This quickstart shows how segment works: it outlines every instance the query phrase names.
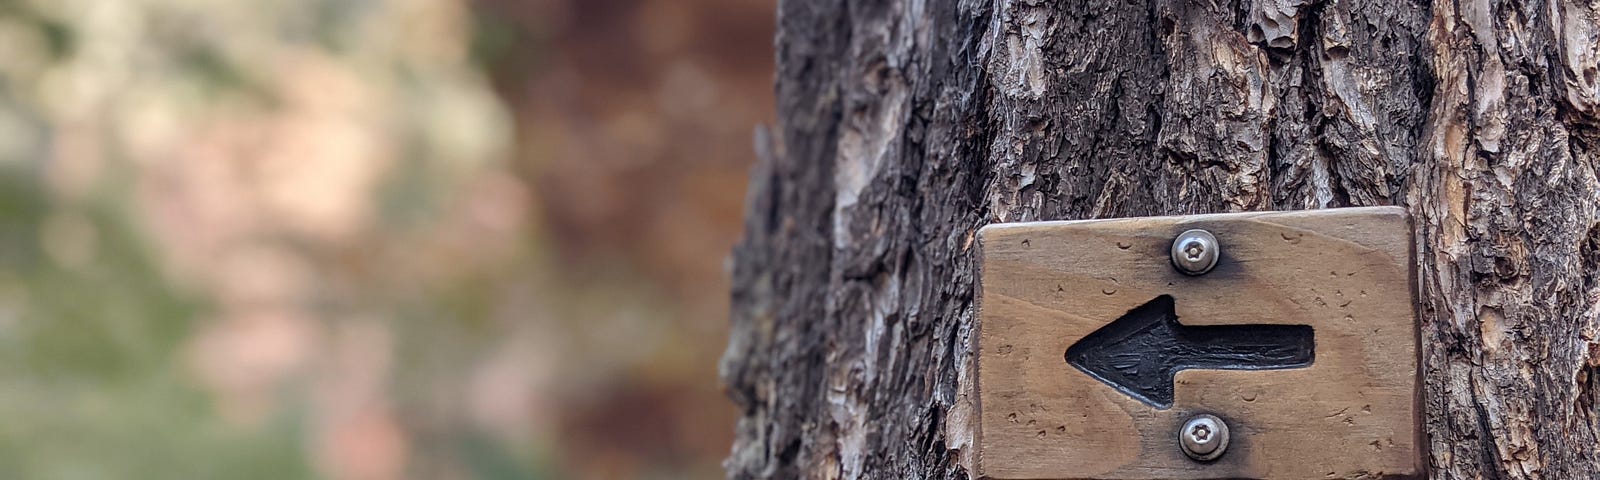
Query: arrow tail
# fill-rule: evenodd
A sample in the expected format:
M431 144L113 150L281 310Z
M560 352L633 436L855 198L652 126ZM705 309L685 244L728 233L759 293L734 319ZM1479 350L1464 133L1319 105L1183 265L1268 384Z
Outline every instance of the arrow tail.
M1178 369L1268 370L1306 367L1313 363L1315 341L1312 327L1304 325L1229 325L1227 326L1183 327L1176 330L1176 344L1181 345L1184 352L1175 356L1173 364Z

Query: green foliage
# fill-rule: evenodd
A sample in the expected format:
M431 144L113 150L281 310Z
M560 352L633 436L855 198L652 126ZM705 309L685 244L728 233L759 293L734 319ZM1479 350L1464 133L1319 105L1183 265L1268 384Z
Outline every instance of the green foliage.
M37 186L37 178L9 168L0 179L0 281L0 417L0 477L34 479L278 479L311 478L293 415L281 415L256 428L242 429L225 422L213 409L211 401L183 376L181 349L199 305L167 284L137 232L108 206L79 207L88 228L76 233L94 236L93 262L67 267L49 257L42 235L54 215L64 215Z

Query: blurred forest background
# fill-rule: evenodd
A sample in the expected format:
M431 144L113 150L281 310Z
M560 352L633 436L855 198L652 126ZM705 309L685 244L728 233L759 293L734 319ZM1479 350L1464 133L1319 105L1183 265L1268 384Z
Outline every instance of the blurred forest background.
M772 2L735 0L0 0L0 479L385 479L716 478L731 437L733 412L714 375L725 340L727 288L723 262L738 229L753 128L772 121Z

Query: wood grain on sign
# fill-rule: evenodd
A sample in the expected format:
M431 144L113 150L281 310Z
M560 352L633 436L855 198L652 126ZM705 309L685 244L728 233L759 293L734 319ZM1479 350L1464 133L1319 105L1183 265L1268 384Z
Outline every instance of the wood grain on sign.
M977 344L977 454L974 467L980 478L1027 479L1402 478L1421 474L1417 350L1411 232L1406 212L1397 206L1329 210L990 225L980 232L982 251ZM1085 336L1166 294L1183 326L1260 325L1304 325L1314 331L1314 360L1304 367L1267 370L1183 369L1176 374L1170 406L1154 405L1119 390L1068 364L1066 351ZM1177 446L1177 428L1190 417L1202 412L1219 416L1229 425L1233 437L1224 456L1208 464L1188 459ZM1172 268L1168 249L1180 231L1202 228L1216 235L1223 255L1211 273L1189 277Z

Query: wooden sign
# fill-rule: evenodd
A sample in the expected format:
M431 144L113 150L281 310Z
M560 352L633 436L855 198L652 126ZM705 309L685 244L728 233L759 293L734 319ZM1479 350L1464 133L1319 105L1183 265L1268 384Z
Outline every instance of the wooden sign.
M1329 210L989 225L979 232L982 251L978 318L976 472L980 479L1255 479L1402 478L1421 475L1416 321L1411 229L1405 211L1397 206Z

